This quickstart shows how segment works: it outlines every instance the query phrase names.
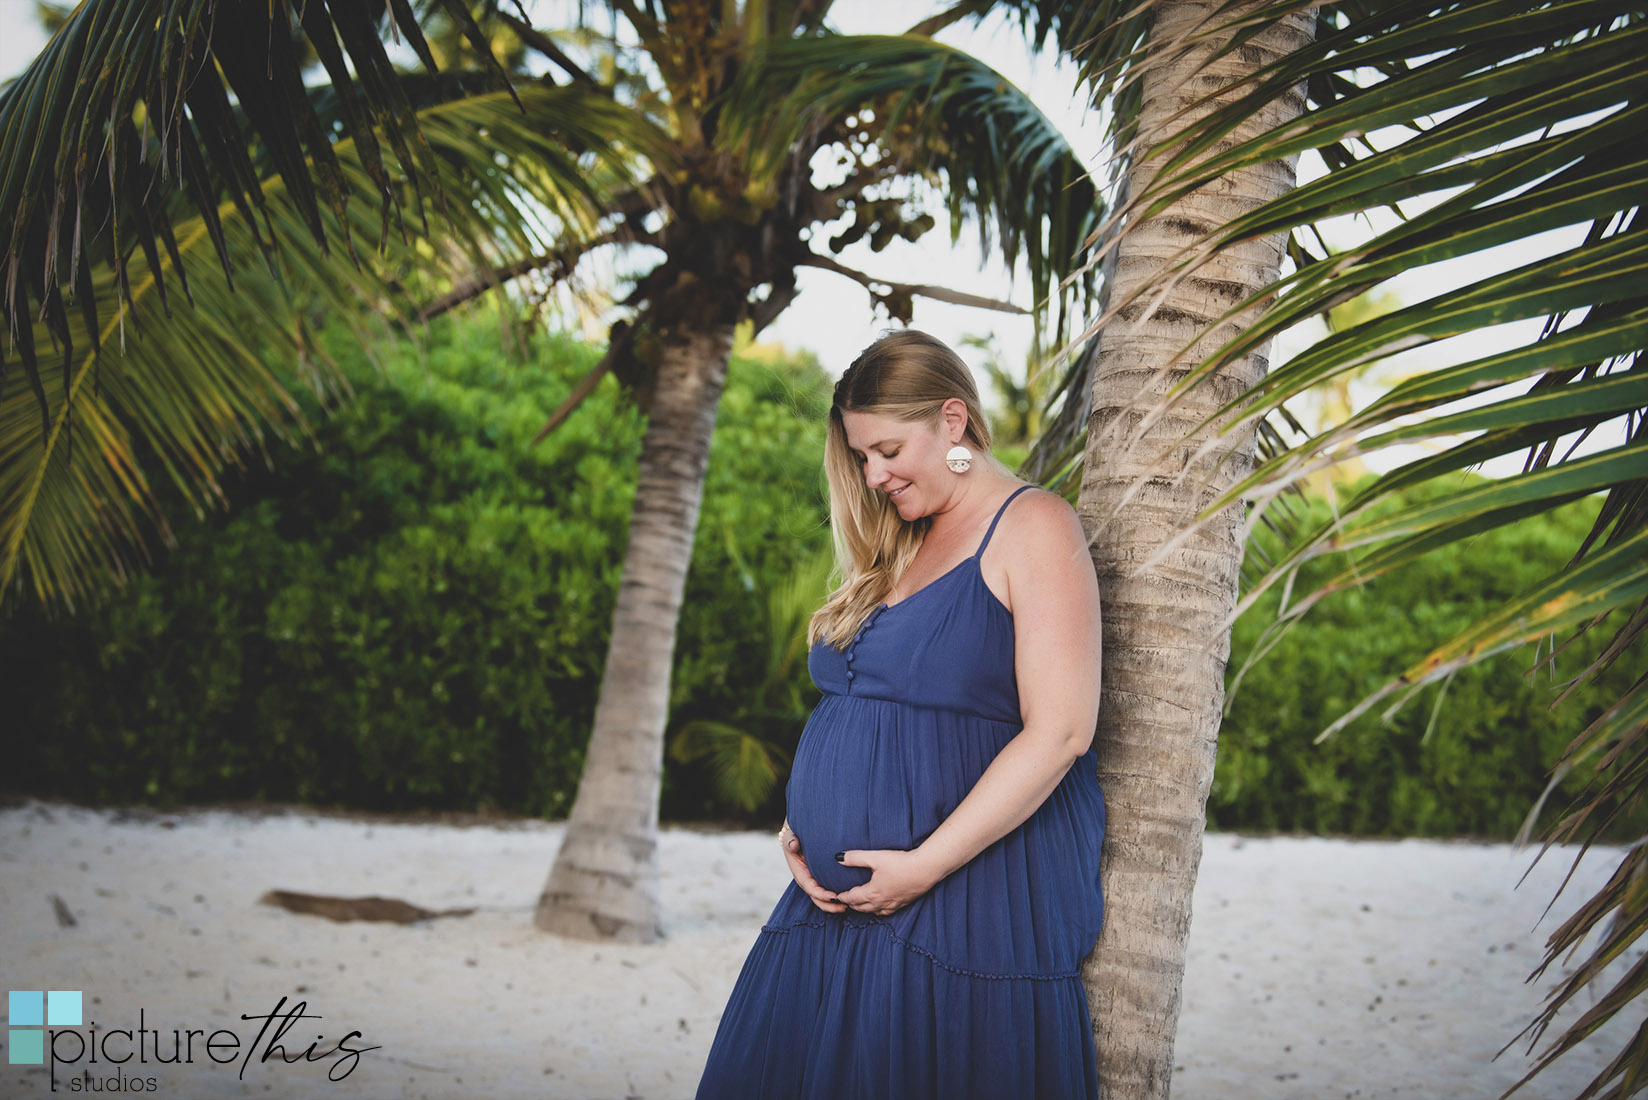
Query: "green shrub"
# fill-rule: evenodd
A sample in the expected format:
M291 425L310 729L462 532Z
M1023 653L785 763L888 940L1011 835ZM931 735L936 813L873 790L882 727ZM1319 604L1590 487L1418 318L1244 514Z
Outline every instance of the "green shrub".
M431 332L426 359L408 344L382 348L383 377L368 368L358 344L337 340L332 350L360 395L329 417L308 409L320 449L289 449L229 487L232 509L195 521L176 500L168 503L179 545L106 605L55 623L19 600L0 632L0 654L21 689L7 738L13 788L95 802L273 799L374 809L493 808L529 814L562 814L570 805L588 736L623 555L642 421L607 382L543 445L527 446L566 391L591 368L600 350L551 336L536 342L526 364L503 362L489 325L440 324ZM673 700L687 710L723 707L759 682L763 593L824 534L817 452L829 385L816 363L734 359L722 406L679 640ZM700 817L712 807L706 785L671 782L671 804Z
M1221 828L1375 835L1513 835L1544 789L1548 772L1568 741L1599 713L1605 699L1617 698L1632 676L1625 661L1554 710L1549 709L1565 680L1584 668L1610 631L1602 628L1559 657L1555 669L1525 674L1536 658L1532 652L1508 654L1457 674L1438 699L1439 687L1428 688L1385 723L1376 707L1319 745L1312 741L1334 720L1429 651L1505 600L1527 590L1568 560L1596 515L1597 502L1586 501L1485 534L1464 545L1446 547L1412 567L1326 598L1248 672L1229 703L1209 805L1209 822ZM1279 593L1273 590L1238 621L1233 637L1230 682L1274 617ZM1338 571L1346 559L1339 553L1307 567L1294 591L1300 596ZM1581 782L1576 774L1548 802L1548 813L1560 808ZM1318 503L1307 511L1314 520L1327 514ZM1262 541L1274 553L1275 539L1267 534Z

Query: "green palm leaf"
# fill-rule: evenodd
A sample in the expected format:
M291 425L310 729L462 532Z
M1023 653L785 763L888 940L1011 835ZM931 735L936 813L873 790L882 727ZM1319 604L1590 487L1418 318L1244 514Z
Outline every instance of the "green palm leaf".
M31 300L40 306L53 337L67 340L62 294L72 284L94 339L100 331L95 306L79 273L92 266L112 265L121 296L129 296L128 256L139 245L157 279L156 240L174 254L175 191L188 194L226 272L275 242L255 228L254 212L272 236L276 219L247 150L246 123L284 184L285 199L302 231L325 251L328 223L352 250L347 203L350 195L366 195L381 207L380 233L405 192L387 173L377 139L386 138L421 217L424 186L439 192L439 169L400 86L376 28L383 7L363 4L242 5L220 19L216 5L197 0L86 0L68 17L34 63L0 93L0 208L10 216L3 253L8 327L38 397L42 387L26 322ZM365 177L351 185L302 83L298 46L306 40L334 79ZM226 201L253 227L248 248L233 256L218 210ZM429 54L406 0L394 0L387 17L423 57ZM451 19L469 29L474 23L460 0L439 0Z
M752 812L764 802L789 766L789 757L779 747L740 725L712 720L694 720L684 725L671 740L670 756L678 762L686 763L708 757L720 796L747 812Z
M947 198L954 234L968 216L977 220L985 253L998 249L1008 265L1025 256L1038 304L1059 293L1055 330L1064 332L1066 309L1089 305L1096 288L1096 271L1082 271L1079 257L1102 212L1095 188L1064 137L1027 96L982 61L918 34L895 36L859 35L776 39L763 43L729 93L717 140L729 148L749 148L750 172L758 182L773 179L804 135L837 125L836 120L861 115L838 133L844 141L875 136L894 160L889 169L928 176ZM1052 272L1080 272L1055 289Z
M104 307L63 315L59 333L37 319L31 329L38 346L58 336L63 358L40 361L38 395L13 387L0 397L0 585L9 586L21 567L41 600L71 605L124 578L145 555L144 534L161 523L145 471L156 463L198 509L221 494L217 473L261 446L266 430L286 438L304 430L286 385L266 364L284 359L299 364L306 382L323 392L333 376L308 343L303 311L321 302L355 327L370 348L379 315L412 316L453 267L494 266L564 247L596 233L611 190L628 185L638 164L634 150L651 142L650 130L610 99L578 88L525 88L519 102L503 92L476 96L425 110L417 120L435 157L448 166L449 216L433 223L444 234L431 241L382 237L383 259L360 268L307 232L305 216L277 178L259 186L262 228L283 244L265 263L232 279L210 253L220 245L241 256L258 247L259 225L225 208L214 228L198 217L180 222L175 262L150 268L128 265L124 295L116 270L82 271L85 303ZM191 271L189 303L160 319L155 310L166 272ZM329 231L376 241L382 227L372 213L355 204L346 210L347 226L326 224ZM343 178L351 187L363 187L373 174L348 139L334 147ZM36 401L49 398L50 420L42 427ZM404 177L402 166L391 157L388 170Z
M708 758L719 797L748 813L760 808L788 773L793 743L805 722L807 712L801 690L809 648L807 637L810 617L828 594L833 555L813 552L799 559L787 580L766 594L766 663L762 682L738 712L719 719L695 719L684 724L669 740L670 758L683 763ZM728 530L729 546L736 537Z

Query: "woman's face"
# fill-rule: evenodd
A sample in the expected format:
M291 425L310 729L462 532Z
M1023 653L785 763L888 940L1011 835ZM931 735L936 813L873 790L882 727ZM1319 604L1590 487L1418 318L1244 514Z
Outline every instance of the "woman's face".
M947 500L956 475L947 468L945 455L952 445L943 418L936 423L902 420L867 412L843 411L842 418L848 445L870 490L885 493L906 521L930 514Z

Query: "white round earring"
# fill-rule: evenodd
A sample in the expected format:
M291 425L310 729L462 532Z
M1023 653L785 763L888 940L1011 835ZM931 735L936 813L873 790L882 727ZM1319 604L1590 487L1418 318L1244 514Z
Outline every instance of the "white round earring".
M970 468L972 457L971 451L964 446L958 444L950 449L945 456L947 465L954 473L964 473Z

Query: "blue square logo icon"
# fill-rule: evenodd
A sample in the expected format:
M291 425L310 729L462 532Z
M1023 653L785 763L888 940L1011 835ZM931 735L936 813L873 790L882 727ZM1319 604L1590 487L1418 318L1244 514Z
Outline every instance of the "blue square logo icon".
M43 1039L44 1031L35 1029L10 1030L8 1036L8 1063L14 1065L38 1065L42 1063L44 1050Z
M54 990L47 992L46 999L47 1004L46 1021L48 1025L59 1026L78 1026L82 1024L82 991L73 991Z
M83 991L53 990L9 990L8 995L8 1063L15 1065L37 1065L43 1062L45 1026L77 1027L83 1023Z
M10 990L8 998L9 1002L8 1023L14 1026L41 1026L44 1022L42 1011L44 1000L44 992L37 990Z

